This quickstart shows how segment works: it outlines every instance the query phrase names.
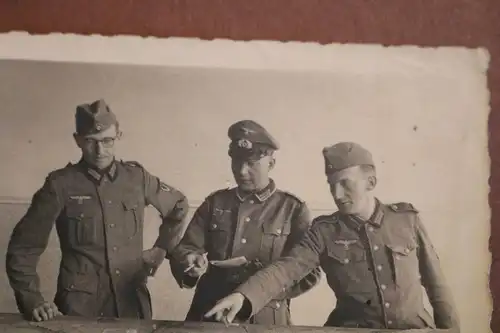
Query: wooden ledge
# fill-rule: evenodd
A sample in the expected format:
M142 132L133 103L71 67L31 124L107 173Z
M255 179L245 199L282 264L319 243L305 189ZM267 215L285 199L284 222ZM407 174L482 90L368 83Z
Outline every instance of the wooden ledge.
M420 333L453 333L449 330L425 329L400 331L375 329L330 328L316 327L294 326L287 327L277 326L249 325L249 324L226 327L222 324L216 323L185 322L179 321L142 320L126 319L89 318L71 317L66 316L57 318L46 322L32 322L24 320L19 314L5 313L0 313L0 332L5 332L34 333L38 332L42 333L186 333L203 332L214 333L218 332L249 333L271 332L282 333L300 332L315 333L351 333L355 332L366 333L380 333L397 332Z

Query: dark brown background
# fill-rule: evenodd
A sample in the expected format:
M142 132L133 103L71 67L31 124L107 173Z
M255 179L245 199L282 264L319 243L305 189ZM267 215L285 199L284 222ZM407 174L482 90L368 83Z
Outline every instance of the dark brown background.
M264 40L296 41L380 43L387 45L410 44L426 46L455 45L487 48L491 55L489 82L492 109L489 121L489 146L491 158L490 201L492 212L490 245L493 259L490 277L490 285L494 302L492 328L494 332L500 332L500 223L500 149L500 0L343 0L183 0L168 1L164 0L50 0L38 1L4 0L0 2L0 32L25 31L32 33L44 33L57 32L110 35L121 34L132 34L142 36L220 38L243 40L259 39Z

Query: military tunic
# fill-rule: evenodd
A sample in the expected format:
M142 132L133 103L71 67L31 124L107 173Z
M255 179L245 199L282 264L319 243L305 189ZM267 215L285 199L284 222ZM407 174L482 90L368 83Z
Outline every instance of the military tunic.
M279 257L297 243L309 227L311 222L310 213L305 203L290 193L277 189L272 179L269 186L259 193L243 197L237 188L219 190L208 196L197 210L173 256L180 263L188 253L207 253L208 260L223 260L243 256L250 261L257 259L264 265L268 264ZM172 271L180 286L190 288L198 284L186 320L191 321L207 320L203 316L217 301L231 293L240 284L232 285L230 276L210 265L206 273L199 280L188 277L171 259ZM316 285L322 276L319 269L313 271L308 277L294 287L272 300L268 300L261 311L243 321L259 324L278 324L285 325L290 323L289 299L297 296Z
M54 302L63 314L90 317L102 315L106 316L152 318L150 297L146 284L142 258L144 208L148 205L154 206L160 213L163 220L155 245L167 251L167 257L175 244L171 242L187 212L188 206L186 197L178 190L162 182L135 162L114 162L107 173L102 175L81 161L50 173L41 188L35 193L28 211L15 227L7 250L6 269L20 313L28 314L44 301L40 292L39 279L36 268L39 257L45 249L54 223L58 234L62 255Z
M385 205L377 201L377 208L371 219L366 224L355 218L337 213L316 218L309 232L299 244L291 250L290 255L278 260L266 269L259 272L236 290L244 295L251 302L253 312L259 311L267 302L283 288L300 279L312 269L320 265L326 274L327 280L337 299L336 306L324 326L407 329L431 327L444 328L458 328L458 321L451 294L441 270L438 257L420 220L417 212L410 203L402 203ZM434 311L434 321L423 305L422 284L425 288Z

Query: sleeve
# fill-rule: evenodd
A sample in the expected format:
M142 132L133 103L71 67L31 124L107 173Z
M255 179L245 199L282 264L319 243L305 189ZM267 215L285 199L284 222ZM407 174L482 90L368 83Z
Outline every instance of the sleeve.
M302 240L291 249L287 255L282 257L263 269L259 271L234 291L243 294L250 305L251 309L250 316L254 315L273 299L305 277L314 269L319 267L320 261L320 256L324 252L325 246L319 226L313 224Z
M425 229L423 224L417 215L416 225L417 239L419 246L419 267L422 283L427 293L434 312L434 318L437 328L442 329L454 328L459 329L459 321L451 291L448 286L441 268L438 256Z
M171 252L180 240L185 226L184 222L189 209L188 200L184 194L179 190L163 182L155 176L144 170L145 186L145 194L146 204L154 206L160 213L162 220L159 230L159 235L155 242L154 246L164 249L167 253L167 258L169 258Z
M172 273L179 286L182 288L191 288L195 286L198 280L184 273L184 268L186 267L185 258L189 253L197 253L202 255L206 252L205 247L205 227L207 222L211 216L211 207L208 197L197 209L188 225L182 238L174 250L170 259L170 265Z
M43 185L34 195L31 203L26 213L14 228L8 245L6 257L6 271L10 284L13 289L18 309L22 313L26 315L30 314L33 309L44 302L43 296L40 291L40 280L37 271L37 266L40 256L46 249L53 226L61 211L63 206L58 197L56 188L49 174Z
M303 203L300 207L298 213L292 222L292 230L284 250L284 256L286 256L292 247L300 242L311 226L312 219L311 216L312 215L306 203ZM283 293L280 298L295 298L310 290L314 287L319 284L322 274L321 268L319 266L315 268L307 275Z

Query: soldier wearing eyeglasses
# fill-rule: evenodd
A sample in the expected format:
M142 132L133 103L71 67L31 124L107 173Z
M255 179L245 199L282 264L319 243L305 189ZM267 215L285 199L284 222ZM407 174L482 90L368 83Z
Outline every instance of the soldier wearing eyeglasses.
M49 173L43 185L34 195L28 210L13 230L6 255L6 271L16 299L19 311L26 316L38 321L50 319L59 314L89 317L124 317L150 319L152 315L150 296L146 284L147 276L154 273L164 259L168 257L179 236L188 207L187 199L183 193L151 174L137 162L127 162L115 160L115 142L122 136L117 118L103 99L92 103L79 105L76 110L76 130L74 138L82 154L80 161ZM39 258L46 248L54 223L58 234L62 256L58 276L56 293L53 302L45 300L40 291L40 280L36 270ZM162 222L155 244L151 249L143 251L143 230L144 208L150 204L160 212Z

